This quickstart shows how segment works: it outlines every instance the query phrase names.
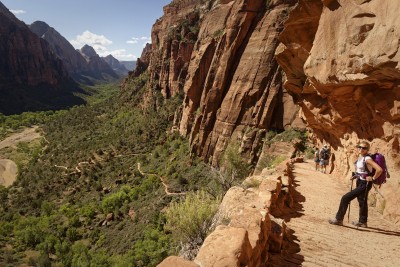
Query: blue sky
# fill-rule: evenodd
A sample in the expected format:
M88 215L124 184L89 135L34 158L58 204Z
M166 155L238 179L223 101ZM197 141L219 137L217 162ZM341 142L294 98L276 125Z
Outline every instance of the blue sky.
M38 19L45 22L55 29L68 40L72 43L75 48L79 48L86 44L92 45L101 57L110 54L120 60L135 60L140 56L145 43L150 42L151 28L155 21L163 15L163 7L173 0L62 0L0 0L19 19L28 24L30 24Z

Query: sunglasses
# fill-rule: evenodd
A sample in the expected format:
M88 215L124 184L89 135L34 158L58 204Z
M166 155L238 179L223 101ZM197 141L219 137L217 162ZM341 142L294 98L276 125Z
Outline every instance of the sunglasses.
M367 147L357 146L358 149L367 150L369 148Z

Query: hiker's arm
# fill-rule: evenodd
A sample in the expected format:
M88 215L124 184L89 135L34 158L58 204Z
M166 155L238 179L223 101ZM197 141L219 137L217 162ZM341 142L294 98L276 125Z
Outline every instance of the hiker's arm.
M376 179L380 176L383 171L381 167L371 159L367 159L366 161L368 165L369 164L374 170L375 168L375 173L373 177L369 176L366 177L366 180L370 182L371 181L375 180Z

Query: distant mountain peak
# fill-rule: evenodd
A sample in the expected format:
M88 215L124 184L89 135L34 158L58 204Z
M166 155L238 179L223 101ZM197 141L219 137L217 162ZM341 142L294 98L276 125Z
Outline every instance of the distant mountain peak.
M40 37L44 35L51 27L46 23L42 21L35 21L28 27L36 34Z
M90 46L86 44L80 49L81 54L82 54L87 57L89 58L92 57L98 56L98 55L92 46Z

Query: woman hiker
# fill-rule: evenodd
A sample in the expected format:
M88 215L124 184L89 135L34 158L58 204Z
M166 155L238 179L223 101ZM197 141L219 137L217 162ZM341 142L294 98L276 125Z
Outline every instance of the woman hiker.
M335 225L343 225L343 220L347 210L348 205L356 196L359 203L359 218L358 222L352 222L352 224L358 227L367 227L368 211L368 202L367 204L368 194L369 191L372 187L372 181L381 175L383 169L376 163L372 159L368 154L370 147L369 143L363 140L357 147L358 152L359 156L355 164L356 170L356 174L351 179L357 178L356 184L356 188L342 196L338 211L337 210L336 218L329 220L329 223ZM372 169L375 169L375 173L372 177L367 173L371 173Z

